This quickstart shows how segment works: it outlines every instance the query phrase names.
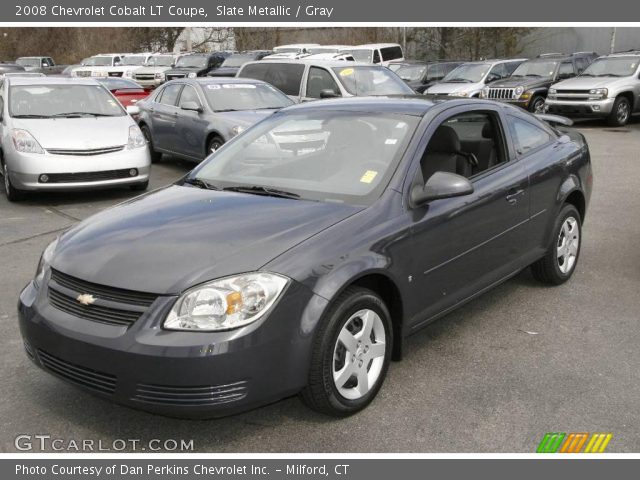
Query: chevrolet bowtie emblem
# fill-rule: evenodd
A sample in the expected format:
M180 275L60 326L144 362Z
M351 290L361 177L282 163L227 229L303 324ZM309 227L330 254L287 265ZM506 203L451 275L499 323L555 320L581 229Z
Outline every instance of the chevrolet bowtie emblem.
M89 305L93 304L96 300L96 299L93 295L89 294L80 294L76 299L80 304L85 305Z

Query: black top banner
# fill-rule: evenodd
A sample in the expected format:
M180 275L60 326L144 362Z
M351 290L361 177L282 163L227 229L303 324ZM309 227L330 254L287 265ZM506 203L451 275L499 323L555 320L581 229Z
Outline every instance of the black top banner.
M360 1L320 0L289 0L253 2L249 0L225 0L214 2L207 0L131 0L127 2L120 0L18 0L0 3L0 23L50 23L129 22L137 24L141 22L190 23L196 24L211 23L281 22L349 22L508 22L599 22L603 24L617 22L640 22L640 2L630 2L626 0L609 0L604 9L602 3L594 0L538 0L533 4L516 3L511 0L459 0L451 2L404 0L385 1L381 0Z

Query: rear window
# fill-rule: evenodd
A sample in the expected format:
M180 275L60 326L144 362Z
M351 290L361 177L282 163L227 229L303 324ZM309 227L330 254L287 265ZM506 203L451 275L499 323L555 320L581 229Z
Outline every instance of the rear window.
M269 83L288 95L295 96L299 96L301 82L305 67L303 64L267 63L269 64L252 64L244 66L237 77L246 78L250 78L264 81Z
M403 54L402 50L400 46L389 47L381 48L382 59L384 62L402 58Z

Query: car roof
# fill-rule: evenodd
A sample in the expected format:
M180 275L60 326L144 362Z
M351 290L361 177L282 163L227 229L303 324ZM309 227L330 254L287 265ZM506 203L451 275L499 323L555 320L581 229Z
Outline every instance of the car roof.
M377 97L354 97L335 99L329 99L318 102L307 102L286 107L281 111L298 111L313 110L371 112L379 112L405 114L416 116L423 116L437 103L421 95L416 95Z
M350 47L346 47L348 50L348 48L353 49L371 49L375 48L396 47L400 47L400 45L396 43L372 43L368 44L365 44L357 45Z
M76 77L72 78L64 77L29 77L25 76L19 77L7 77L7 79L11 85L85 85L99 85L97 81L91 78Z
M387 68L381 65L362 62L351 62L353 61L346 62L343 60L318 60L311 58L304 57L299 59L287 59L285 58L276 60L248 62L244 65L255 64L274 65L279 63L284 64L310 64L328 67L343 67L347 66L352 67L354 66L359 67L366 67Z
M195 78L184 78L172 80L166 83L192 83L204 85L211 84L245 84L249 83L254 84L268 84L262 80L247 78L225 77L197 77Z
M464 62L462 63L463 65L470 64L498 64L502 63L519 61L523 62L528 60L530 59L524 58L515 58L511 59L492 59L480 60Z

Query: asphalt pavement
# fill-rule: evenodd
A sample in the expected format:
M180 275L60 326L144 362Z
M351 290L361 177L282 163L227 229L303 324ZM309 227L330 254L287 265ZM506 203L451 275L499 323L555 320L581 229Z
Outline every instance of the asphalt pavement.
M364 412L340 421L312 412L295 397L233 417L203 421L166 418L109 403L66 384L36 368L25 356L17 324L16 304L20 290L32 277L42 250L61 231L96 212L135 195L128 190L36 195L21 203L10 204L0 192L0 417L0 452L16 452L15 437L20 434L46 434L66 441L90 439L111 447L114 439L139 439L144 446L150 439L191 441L198 452L533 452L546 432L612 432L608 452L640 452L640 138L640 119L636 119L629 127L611 129L594 120L577 124L589 141L594 169L594 192L584 227L581 257L572 280L559 288L541 285L526 271L408 339L404 361L393 363L379 397ZM153 167L150 189L159 187L181 177L191 166L168 158Z

